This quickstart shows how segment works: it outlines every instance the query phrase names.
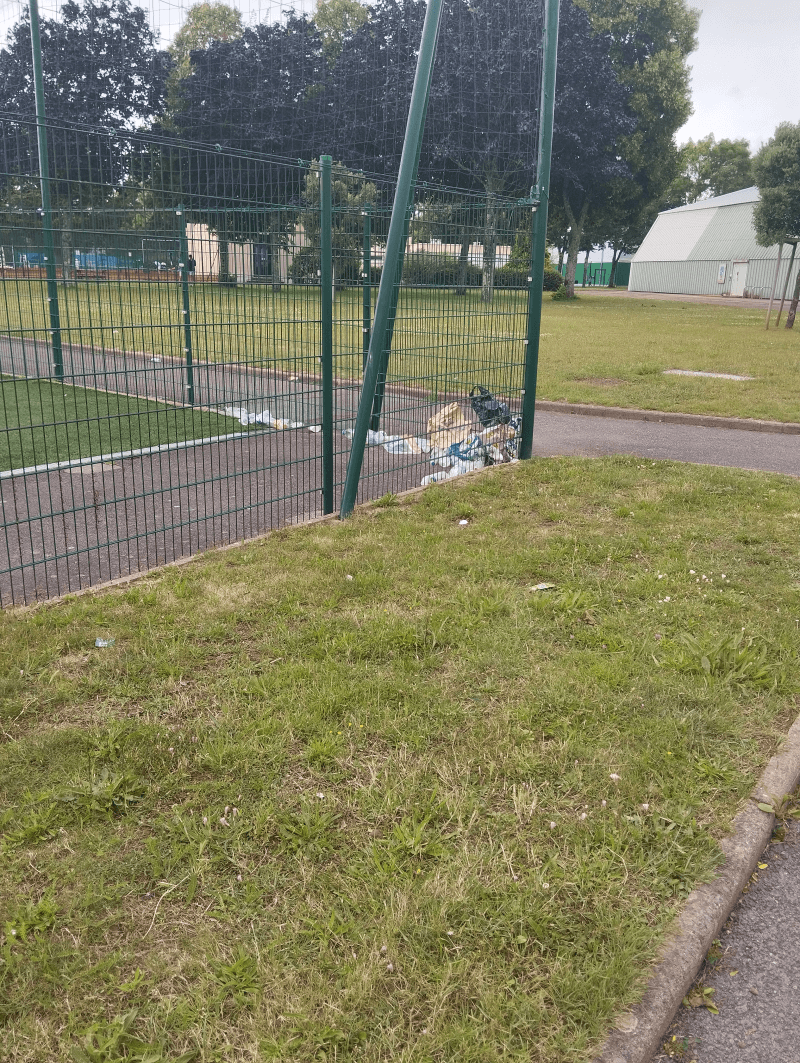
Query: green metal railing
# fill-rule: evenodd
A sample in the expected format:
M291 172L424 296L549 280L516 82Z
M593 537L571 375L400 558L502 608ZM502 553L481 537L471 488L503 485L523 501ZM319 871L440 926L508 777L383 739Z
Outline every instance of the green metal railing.
M430 0L403 159L397 179L349 171L326 156L304 162L181 142L170 137L90 130L47 122L38 88L36 115L0 115L0 490L3 516L0 555L0 605L44 599L324 513L347 514L361 501L529 454L533 419L547 195L548 130L543 124L538 185L529 199L504 198L495 191L440 188L415 181L435 47L440 0ZM546 66L542 113L551 118L555 61ZM549 54L555 55L557 2L547 0Z

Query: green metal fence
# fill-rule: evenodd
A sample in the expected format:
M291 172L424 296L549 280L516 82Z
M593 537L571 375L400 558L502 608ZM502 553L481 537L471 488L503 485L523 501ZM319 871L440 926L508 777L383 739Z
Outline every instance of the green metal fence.
M38 199L35 120L0 119L2 206L0 213L0 487L3 503L3 556L0 568L0 601L5 604L50 597L340 508L395 189L394 182L348 171L313 160L301 164L149 138L49 126L52 214L49 234ZM408 216L404 269L392 311L391 358L376 390L357 498L372 498L514 456L527 330L531 203L417 186ZM472 407L469 393L483 387L508 407L487 426L486 403Z

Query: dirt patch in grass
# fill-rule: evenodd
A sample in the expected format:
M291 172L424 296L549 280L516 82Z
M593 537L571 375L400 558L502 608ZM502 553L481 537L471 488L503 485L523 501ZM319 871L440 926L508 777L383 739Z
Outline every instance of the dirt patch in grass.
M633 1000L677 905L718 864L718 840L798 708L800 583L796 546L800 485L789 478L623 459L537 461L436 487L391 507L360 510L350 521L292 529L254 546L207 556L114 591L7 613L0 634L0 901L5 935L0 950L0 1012L6 1057L16 1063L70 1060L73 1048L134 1059L137 1042L165 1063L193 1051L197 1060L330 1059L585 1061L619 1011ZM93 648L97 635L117 640L108 651Z

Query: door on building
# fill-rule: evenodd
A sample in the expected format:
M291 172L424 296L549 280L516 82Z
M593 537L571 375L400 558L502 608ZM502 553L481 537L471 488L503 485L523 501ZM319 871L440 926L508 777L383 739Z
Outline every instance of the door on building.
M745 290L748 262L746 261L733 262L732 268L731 281L731 296L740 297L744 295Z

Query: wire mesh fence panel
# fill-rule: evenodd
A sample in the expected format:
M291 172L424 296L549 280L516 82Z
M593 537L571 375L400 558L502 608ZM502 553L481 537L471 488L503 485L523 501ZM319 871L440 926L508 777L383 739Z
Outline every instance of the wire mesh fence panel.
M286 14L275 5L187 49L159 50L147 18L122 3L98 4L63 4L41 20L45 100L54 113L37 122L31 74L29 21L19 4L0 5L9 36L0 61L0 486L3 516L0 604L46 599L339 507L385 256L404 118L424 5L375 4L359 24L324 30L305 14ZM508 11L495 26L454 2L447 4L419 176L407 213L403 270L393 292L385 371L375 391L359 498L368 499L515 457L525 349L531 243L530 152L535 142L535 112L514 135L492 88L475 111L481 67L458 69L456 44L484 28L498 48L511 32ZM128 51L99 58L95 48L119 23L129 30ZM329 202L325 213L321 160L333 154ZM498 133L488 155L478 143L486 123ZM462 109L445 129L445 94ZM538 45L525 60L537 79ZM42 132L49 152L46 172L41 171ZM102 73L108 91L94 92Z

